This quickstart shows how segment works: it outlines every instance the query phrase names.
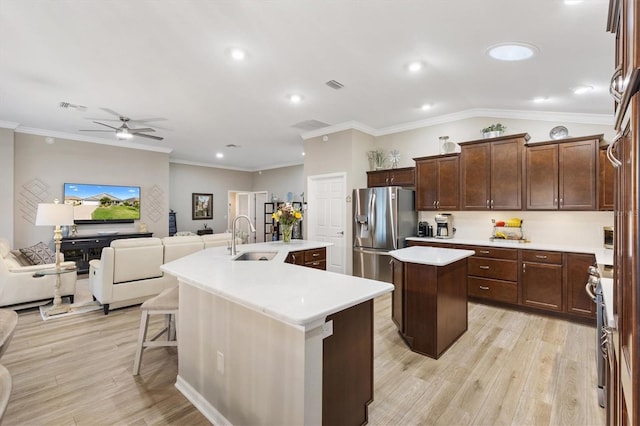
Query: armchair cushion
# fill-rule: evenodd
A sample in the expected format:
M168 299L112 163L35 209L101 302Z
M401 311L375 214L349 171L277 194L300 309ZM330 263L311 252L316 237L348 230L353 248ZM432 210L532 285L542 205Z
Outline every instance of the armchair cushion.
M37 265L55 263L55 255L44 242L39 242L39 243L30 247L26 248L21 248L20 251L23 254L30 260L32 264Z

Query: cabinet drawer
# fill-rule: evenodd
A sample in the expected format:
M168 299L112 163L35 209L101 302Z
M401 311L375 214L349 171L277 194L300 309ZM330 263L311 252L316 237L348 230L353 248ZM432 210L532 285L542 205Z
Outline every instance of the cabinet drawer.
M306 262L304 265L304 266L317 269L326 270L326 260L317 260L319 261Z
M469 296L516 304L517 302L517 284L512 282L501 281L489 279L473 277L468 277L468 294Z
M295 251L289 253L285 261L287 263L289 263L299 265L304 265L304 251Z
M526 250L522 250L522 261L529 262L534 262L556 264L563 264L561 252L546 251Z
M306 250L304 253L304 260L305 264L309 262L317 261L326 259L326 249L324 248L320 248L318 249Z
M517 253L517 249L499 248L488 247L482 246L460 246L456 245L456 248L466 249L475 251L474 257L494 258L498 259L513 260L517 260L518 256Z
M517 281L518 277L517 268L517 262L514 260L506 260L471 257L468 260L468 275L505 280L512 281Z

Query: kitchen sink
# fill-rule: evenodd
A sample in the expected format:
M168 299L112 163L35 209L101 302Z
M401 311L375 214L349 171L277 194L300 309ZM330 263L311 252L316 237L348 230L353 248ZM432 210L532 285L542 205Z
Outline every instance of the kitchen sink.
M235 258L234 261L265 261L272 260L276 256L278 252L244 252Z

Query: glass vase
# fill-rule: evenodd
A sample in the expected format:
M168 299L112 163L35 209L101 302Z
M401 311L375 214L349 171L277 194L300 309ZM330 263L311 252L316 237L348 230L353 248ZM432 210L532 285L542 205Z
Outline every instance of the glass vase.
M291 239L293 225L291 224L281 224L282 228L283 242L286 243L290 243Z

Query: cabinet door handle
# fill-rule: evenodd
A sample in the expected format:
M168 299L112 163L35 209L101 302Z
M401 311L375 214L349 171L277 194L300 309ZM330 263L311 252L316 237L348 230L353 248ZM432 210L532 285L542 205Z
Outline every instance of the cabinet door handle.
M623 134L624 133L620 132L615 137L612 143L608 145L606 153L608 159L613 166L615 168L619 168L622 164L622 162L617 159L614 155L612 150L616 143L622 138Z
M560 198L559 203L560 201L560 207L563 207L563 198Z
M482 290L489 290L489 287L487 286L480 286L478 287Z
M614 72L611 78L610 82L609 91L613 98L615 99L616 103L620 103L622 96L623 87L618 87L616 80L621 77L623 72L622 65L619 65Z
M494 206L494 201L495 200L491 199L490 204L490 205L491 210Z
M317 266L321 263L317 262L312 262L313 267L314 266Z
M491 252L487 250L479 250L479 253L484 254L488 254Z
M392 176L389 181L391 183L393 183L394 179L394 177Z
M545 255L536 255L535 257L539 259L546 259L549 257Z
M486 202L486 208L489 209L490 207L489 202L490 204L490 200L487 199Z
M479 268L485 270L489 270L490 268L489 266L481 265L480 264Z
M291 254L292 262L293 263L297 262L296 261L296 257L295 254Z
M557 198L554 198L553 205L556 206L557 206L558 200Z
M526 263L523 263L523 268L522 272L525 273L526 271Z
M318 257L319 255L319 253L313 253L312 256L314 257Z
M436 208L436 203L438 202L434 201L433 203L433 207Z

